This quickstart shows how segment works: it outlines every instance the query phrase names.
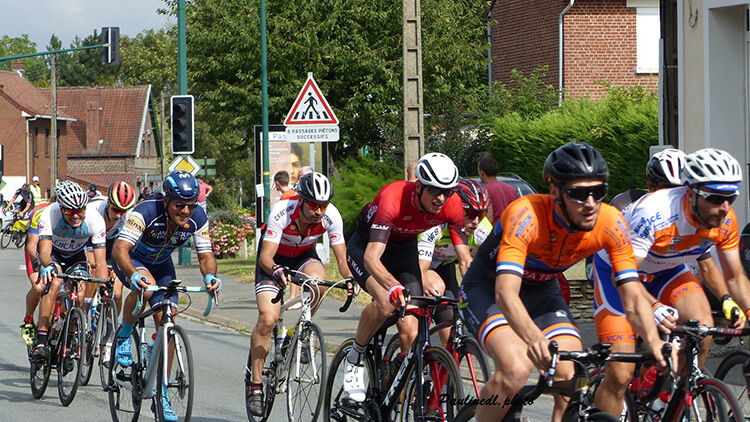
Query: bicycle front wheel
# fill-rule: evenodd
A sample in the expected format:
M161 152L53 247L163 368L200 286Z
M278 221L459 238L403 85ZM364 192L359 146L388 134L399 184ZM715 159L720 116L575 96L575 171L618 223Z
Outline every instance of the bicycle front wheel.
M482 352L478 342L474 339L470 337L465 337L461 339L461 345L458 351L458 362L459 374L461 378L463 392L469 396L474 397L479 397L480 390L489 379L490 375L489 369L489 365L485 356Z
M133 364L125 368L117 363L113 339L113 346L110 354L107 372L108 383L107 388L110 411L113 422L134 422L138 420L142 402L141 379L141 371L146 371L141 360L140 347L140 340L137 325L131 334L131 343Z
M403 406L400 418L401 422L425 420L454 420L460 409L450 402L463 398L462 384L455 361L443 347L429 347L423 353L423 367L418 370L413 365L409 373ZM416 370L422 371L422 386L418 386L418 378ZM423 402L419 403L417 399L418 387L422 392Z
M83 312L80 308L74 307L68 311L65 322L61 338L62 344L58 358L58 390L60 401L64 406L68 406L73 400L80 384L81 361L85 350L85 333L86 327L85 318Z
M116 326L117 328L117 312L115 306L111 303L100 304L101 310L99 321L96 329L97 333L96 338L98 341L94 346L97 350L100 381L103 391L107 391L108 381L108 369L110 366L110 355L114 341Z
M287 409L290 422L313 421L317 419L324 390L326 375L326 354L325 343L322 331L315 323L307 321L304 325L300 334L286 353L291 353L287 375Z
M97 330L93 328L98 327L97 325L99 317L98 313L94 314L93 307L92 305L86 315L87 326L84 335L84 348L81 362L80 385L84 386L88 385L92 374L94 361L95 356L98 354L96 348L97 338L96 340ZM99 308L101 309L101 304L98 304Z
M164 379L165 367L169 356L161 356L158 371L156 393L156 416L158 421L165 421L164 416L165 406L169 405L179 420L189 420L191 416L194 390L194 378L192 354L187 335L182 327L175 325L169 329L167 340L174 355L168 373L168 379Z
M734 396L741 407L745 415L750 415L750 399L748 399L748 390L746 380L743 373L743 368L745 364L750 358L750 351L742 350L735 350L724 358L719 365L715 373L716 378L723 381L731 391Z
M343 388L343 380L347 362L346 358L352 347L355 339L351 338L343 342L335 354L326 378L326 383L321 406L322 412L322 418L324 422L365 421L385 419L380 413L380 403L373 400L372 396L377 388L378 381L375 375L375 364L365 357L364 383L367 387L368 397L362 404L349 398Z
M12 239L12 233L10 230L10 223L2 230L2 234L0 237L0 246L2 249L6 249L10 244Z
M685 405L685 400L681 400L676 413L677 417L673 421L690 421L703 422L707 421L730 422L737 422L744 421L744 415L741 408L733 394L727 385L720 380L713 378L705 378L698 381L693 391L692 404L688 409Z

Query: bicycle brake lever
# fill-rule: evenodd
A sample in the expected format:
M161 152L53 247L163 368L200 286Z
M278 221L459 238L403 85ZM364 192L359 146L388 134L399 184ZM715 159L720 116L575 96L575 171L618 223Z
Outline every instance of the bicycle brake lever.
M284 293L284 289L282 288L280 288L276 296L270 301L274 304L279 303L283 298Z

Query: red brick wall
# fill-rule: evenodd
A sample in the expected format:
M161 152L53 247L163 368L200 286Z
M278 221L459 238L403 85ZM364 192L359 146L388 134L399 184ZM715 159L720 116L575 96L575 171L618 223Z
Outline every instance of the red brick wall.
M627 8L625 0L590 1L578 0L564 17L564 86L569 96L578 97L586 95L599 99L605 90L593 82L606 81L616 85L629 86L640 84L652 90L658 89L658 75L636 75L636 8ZM510 71L515 68L527 76L539 65L549 65L544 82L559 87L558 24L559 15L569 2L561 0L539 0L535 1L515 0L505 1L497 0L492 10L490 17L498 23L492 27L492 80L508 84Z
M81 174L108 173L134 173L134 157L90 157L88 158L69 158L68 165L68 169L71 175Z
M595 99L603 96L604 88L600 85L595 85L596 81L604 81L617 85L626 86L641 85L652 90L658 89L658 74L636 74L637 60L636 37L636 9L626 7L626 1L581 1L576 3L565 16L564 45L564 85L569 96L576 97L587 95Z

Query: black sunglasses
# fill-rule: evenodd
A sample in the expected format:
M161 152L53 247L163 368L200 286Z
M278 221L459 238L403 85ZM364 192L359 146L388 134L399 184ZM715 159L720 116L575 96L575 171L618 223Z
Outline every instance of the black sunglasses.
M569 200L582 204L586 202L590 196L598 203L604 200L607 194L608 186L605 182L601 184L590 186L582 186L563 188L562 190Z
M716 205L722 205L726 201L730 206L734 203L738 196L738 194L734 193L727 195L721 195L723 194L705 192L700 190L695 190L694 188L694 192L702 197L709 202Z
M442 193L446 199L452 196L455 190L451 189L443 189L432 186L427 186L425 185L424 187L432 196L437 197L441 195Z
M198 203L193 203L191 204L189 203L173 202L173 204L178 210L182 210L183 208L188 207L189 210L193 210L198 207Z

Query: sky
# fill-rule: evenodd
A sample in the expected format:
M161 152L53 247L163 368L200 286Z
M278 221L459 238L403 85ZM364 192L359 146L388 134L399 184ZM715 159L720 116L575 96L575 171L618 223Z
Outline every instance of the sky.
M132 38L145 29L160 29L170 22L175 23L177 18L156 14L158 8L167 8L163 0L0 0L0 10L2 10L2 24L0 24L0 38L6 35L13 38L28 34L31 41L36 43L38 51L44 51L53 33L60 39L64 48L68 48L76 35L82 39L93 34L94 30L101 34L101 27L119 27L121 36L126 35Z

